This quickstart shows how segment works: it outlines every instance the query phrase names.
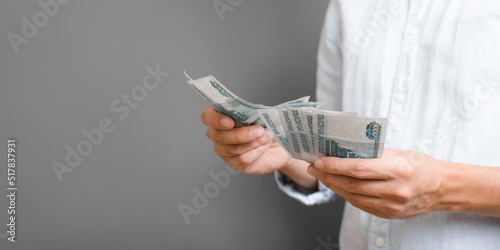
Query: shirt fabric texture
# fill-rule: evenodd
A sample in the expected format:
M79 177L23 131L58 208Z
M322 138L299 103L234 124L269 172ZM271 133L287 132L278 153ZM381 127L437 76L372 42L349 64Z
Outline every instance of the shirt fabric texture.
M318 50L317 100L325 103L324 109L357 112L360 116L389 117L386 137L385 148L419 151L441 160L492 167L500 167L500 1L488 0L467 1L463 0L432 1L400 0L332 0L328 8ZM387 220L365 213L346 202L339 240L341 249L500 249L500 218L453 212L434 212L409 220ZM323 204L335 198L335 193L319 182L319 191L310 195L298 192L293 183L277 171L275 175L278 185L285 193L307 205Z

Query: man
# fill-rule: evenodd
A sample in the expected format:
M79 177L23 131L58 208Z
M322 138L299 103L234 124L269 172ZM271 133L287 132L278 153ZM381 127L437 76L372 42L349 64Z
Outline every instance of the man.
M329 157L320 158L312 164L291 158L262 127L254 126L235 128L232 120L210 108L203 112L201 121L208 126L207 135L214 143L215 152L231 166L247 174L266 174L275 171L279 187L293 197L308 205L324 203L339 195L347 200L340 236L341 249L500 249L500 133L498 129L500 122L500 1L486 0L475 1L455 0L446 1L414 0L399 1L338 0L330 2L321 38L318 56L317 99L326 103L326 109L358 112L362 116L389 117L383 158L374 159L344 159Z

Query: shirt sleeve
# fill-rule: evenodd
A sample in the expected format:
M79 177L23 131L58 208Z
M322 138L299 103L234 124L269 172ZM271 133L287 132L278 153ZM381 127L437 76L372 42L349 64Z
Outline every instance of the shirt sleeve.
M299 191L296 187L295 183L291 180L285 175L278 171L275 171L275 179L277 183L279 188L288 195L293 198L308 206L323 204L331 201L335 199L336 197L335 193L322 184L319 180L318 183L318 191L310 194L305 194Z

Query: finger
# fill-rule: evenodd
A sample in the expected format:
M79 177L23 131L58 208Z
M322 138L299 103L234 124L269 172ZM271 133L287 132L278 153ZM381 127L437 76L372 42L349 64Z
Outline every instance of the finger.
M373 159L351 159L332 157L322 157L314 162L314 167L318 170L324 171L326 173L342 175L354 177L360 179L391 179L393 175L390 172L392 168L392 163L388 162L381 158Z
M258 171L263 171L264 166L253 166L252 164L258 160L268 149L270 144L266 144L256 148L243 154L230 158L226 158L225 161L231 166L246 174L263 174Z
M376 207L366 206L361 203L351 202L349 202L351 205L365 212L378 217L386 219L394 219L397 217L393 214L392 214L382 211Z
M390 218L394 217L394 214L388 213L389 209L388 202L380 198L366 195L350 193L336 186L333 186L323 182L326 186L334 192L342 197L353 206L358 208L370 214L375 215L379 217L386 218ZM379 208L385 208L382 210Z
M403 219L408 219L413 218L418 216L418 215L407 211L409 211L405 203L398 202L380 198L361 195L352 195L349 201L352 205L364 211L382 218L391 219L396 219L394 218Z
M393 218L397 217L406 218L416 217L408 214L403 217L399 216L407 210L406 205L410 199L404 198L400 198L390 195L386 197L374 194L367 194L352 192L344 188L336 182L329 182L333 180L324 177L331 175L324 175L318 172L318 179L327 187L343 198L354 206L363 210L364 211L377 216L385 218ZM383 182L381 181L373 181L376 182ZM344 177L345 178L352 178L350 177Z
M382 180L360 179L348 176L331 174L326 173L318 170L317 178L322 180L326 183L328 183L344 190L350 193L375 197L387 198L400 201L407 201L411 199L413 195L410 188L406 185L399 185L395 180L388 181Z
M321 177L317 180L320 180L326 187L330 189L334 192L342 197L347 201L354 205L364 204L363 203L363 198L370 197L372 196L370 196L361 194L357 194L349 192L343 189L342 188L327 182L322 178ZM374 198L379 198L377 197L371 197Z
M353 177L341 175L331 174L326 173L318 170L317 178L329 184L339 188L346 191L346 192L364 195L375 196L380 196L382 187L383 184L381 180L377 180L357 179Z
M227 130L232 129L235 125L234 120L228 116L225 115L218 112L213 108L213 107L205 109L202 113L202 121L205 125L221 130Z
M243 154L259 147L267 144L271 144L273 138L270 138L266 136L263 136L259 138L250 142L242 144L232 144L226 145L218 144L214 144L214 149L217 154L222 157L234 157Z
M260 138L264 136L266 133L265 129L258 125L252 126L247 126L236 128L229 130L221 130L210 127L207 130L207 135L214 143L223 145L236 144L245 144Z

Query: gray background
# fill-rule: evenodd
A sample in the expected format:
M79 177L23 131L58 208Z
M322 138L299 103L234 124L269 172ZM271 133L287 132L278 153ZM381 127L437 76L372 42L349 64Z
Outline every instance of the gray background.
M18 142L18 198L17 243L13 244L0 237L0 249L314 249L319 246L318 239L337 241L343 203L339 200L323 206L307 207L291 199L277 189L272 176L232 176L229 184L199 214L190 217L191 223L187 226L178 208L180 203L192 206L193 188L201 189L213 181L208 173L224 170L226 165L214 153L200 121L201 110L209 106L186 84L183 69L195 78L212 74L236 94L252 102L273 105L306 95L314 95L316 51L327 1L271 0L245 0L220 20L211 0L185 0L167 1L153 0L73 1L60 7L59 12L15 53L6 34L12 32L21 35L22 17L30 19L42 9L35 0L23 1L9 0L0 2L0 125L0 189L0 224L7 224L6 172L7 138L16 137ZM59 182L51 166L54 161L65 163L66 146L74 147L85 138L80 131L96 129L101 118L110 118L116 127L71 173L63 175L63 182ZM122 120L110 108L111 102L141 83L148 65L154 67L171 74Z

